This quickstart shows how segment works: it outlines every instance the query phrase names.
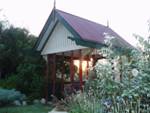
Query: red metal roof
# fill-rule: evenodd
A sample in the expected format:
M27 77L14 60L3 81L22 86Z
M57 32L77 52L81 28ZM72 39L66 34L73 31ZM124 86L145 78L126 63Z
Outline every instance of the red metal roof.
M79 45L81 44L82 46L83 42L85 47L87 44L87 42L91 44L93 44L89 46L97 48L97 45L103 45L106 38L106 33L109 36L115 37L117 40L114 41L113 45L117 47L126 47L133 48L133 46L132 46L120 36L109 27L86 19L70 14L57 9L53 9L50 15L41 32L35 46L40 52L43 49L49 37L49 35L45 37L43 37L46 32L48 29L49 26L53 21L55 15L57 19L64 24L65 27L68 28L73 35L73 40L78 41L77 39L82 40L82 45L81 43L81 41ZM51 31L48 32L51 33ZM38 45L42 44L41 45L41 46ZM92 43L93 42L95 43Z
M109 34L107 35L112 36L120 40L119 42L121 45L128 46L132 46L128 43L120 36L110 28L101 24L96 23L86 19L70 14L59 10L56 10L56 12L58 12L67 22L80 36L83 40L88 41L90 41L100 43L104 43L105 37L106 35L104 34Z

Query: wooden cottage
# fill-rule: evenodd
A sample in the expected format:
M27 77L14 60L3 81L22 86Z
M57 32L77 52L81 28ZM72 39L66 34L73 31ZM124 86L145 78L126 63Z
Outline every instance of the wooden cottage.
M61 83L61 89L58 90L64 92L64 88L66 83L70 84L72 90L75 86L76 80L80 84L79 86L81 90L84 83L84 79L88 79L88 69L90 65L91 61L94 65L95 61L103 57L97 54L96 53L96 49L105 46L104 41L106 39L106 35L108 35L116 38L117 39L116 43L116 47L125 46L130 46L130 44L128 43L115 32L110 28L107 26L102 25L88 20L68 13L61 11L57 9L53 9L49 17L40 34L36 44L36 50L41 52L41 54L46 61L46 68L47 66L46 73L46 98L48 98L48 83L52 84L50 88L51 92L54 96L57 91L58 93L57 85L56 87L58 69L59 71L59 83ZM65 78L66 74L66 64L70 65L69 66L69 80L66 82ZM77 71L75 71L75 61L78 61L78 67ZM86 65L83 73L83 61ZM79 79L75 80L75 75Z

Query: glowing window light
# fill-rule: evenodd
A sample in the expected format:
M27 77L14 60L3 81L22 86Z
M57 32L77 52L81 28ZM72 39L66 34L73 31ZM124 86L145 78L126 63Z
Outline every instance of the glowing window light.
M82 61L82 69L84 73L87 69L87 61L83 60L85 61ZM79 65L80 61L78 60L74 60L74 65L77 66L78 70L79 73ZM90 60L89 63L89 68L91 66L92 62Z

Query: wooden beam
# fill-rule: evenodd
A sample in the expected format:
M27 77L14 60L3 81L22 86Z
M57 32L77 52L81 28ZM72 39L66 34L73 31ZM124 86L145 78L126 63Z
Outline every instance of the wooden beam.
M73 87L74 81L74 68L73 55L73 51L71 51L70 62L70 78L72 89L73 89L74 85Z
M70 61L71 60L71 56L65 56L64 54L64 58L66 61ZM83 60L87 60L90 61L90 59L86 56L82 57ZM77 60L81 58L79 57L77 57L73 56L73 60ZM56 56L58 59L63 57L61 56L63 55L56 55Z
M64 57L64 53L62 53L62 60L63 64L62 64L61 77L61 90L62 94L64 91L64 80L65 68L64 59L65 61Z
M86 79L88 79L89 71L89 61L87 59L87 63L86 72Z
M46 105L48 101L48 82L49 78L48 80L49 72L49 59L47 54L47 61L45 65L46 65L45 68L45 93Z
M52 63L52 68L51 66L52 70L52 94L55 95L56 81L56 54L53 54L52 57L53 62Z
M81 91L83 91L83 86L82 73L82 52L83 51L79 50L80 59L79 64L79 74L80 86Z

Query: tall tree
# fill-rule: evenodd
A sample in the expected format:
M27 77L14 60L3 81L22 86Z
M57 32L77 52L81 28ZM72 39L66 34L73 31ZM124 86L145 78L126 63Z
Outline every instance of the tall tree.
M36 52L34 48L33 49L36 39L36 37L32 35L28 32L28 30L11 26L5 25L4 23L0 22L0 74L3 79L4 77L4 80L1 80L0 83L0 87L9 88L14 88L20 91L25 94L32 99L32 98L36 98L41 97L42 93L44 76L41 76L43 72L43 60L41 56L38 52Z
M28 31L26 29L18 28L12 27L14 26L5 27L3 23L1 21L0 26L0 67L1 75L2 77L6 77L8 75L12 73L16 73L16 70L19 65L24 61L29 54L34 53L36 52L32 49L35 41L37 39L32 35L30 35Z

